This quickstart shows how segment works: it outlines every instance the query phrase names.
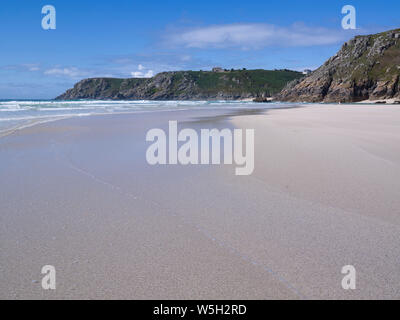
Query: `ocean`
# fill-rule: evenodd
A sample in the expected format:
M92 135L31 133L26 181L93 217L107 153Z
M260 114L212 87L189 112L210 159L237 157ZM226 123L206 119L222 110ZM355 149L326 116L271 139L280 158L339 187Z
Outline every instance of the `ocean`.
M279 103L261 104L244 101L110 101L88 100L65 101L45 100L0 100L0 134L7 132L16 130L41 123L73 117L82 117L118 113L140 113L158 111L163 110L167 111L180 110L186 110L198 108L274 108L285 105Z

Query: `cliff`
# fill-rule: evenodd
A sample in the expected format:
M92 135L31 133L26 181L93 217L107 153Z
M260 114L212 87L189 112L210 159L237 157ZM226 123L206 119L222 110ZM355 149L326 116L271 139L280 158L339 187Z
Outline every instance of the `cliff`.
M400 29L397 29L373 35L358 36L344 44L339 52L328 60L319 68L306 77L289 83L275 99L282 101L305 102L355 102L368 99L373 100L395 98L400 98L399 82L400 70Z
M93 78L80 81L73 87L55 99L62 100L91 99L116 99L139 100L230 100L261 97L268 97L277 93L290 81L301 78L303 75L299 72L287 70L244 70L233 70L220 72L198 71L188 71L166 72L160 73L153 77L144 79L134 78L125 79L109 78Z

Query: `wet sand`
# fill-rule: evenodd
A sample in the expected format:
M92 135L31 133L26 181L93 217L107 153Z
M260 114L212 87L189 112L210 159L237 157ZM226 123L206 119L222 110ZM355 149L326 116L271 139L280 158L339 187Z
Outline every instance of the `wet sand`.
M239 113L233 110L197 110L125 115L113 115L68 119L27 128L0 139L0 299L319 299L387 299L400 298L400 108L385 106L313 106L303 108ZM145 133L152 128L167 128L169 120L178 120L180 127L203 128L255 128L255 170L252 176L234 176L234 166L148 166L145 157L146 148ZM48 264L56 266L57 288L54 292L41 289L41 267ZM357 269L357 290L346 291L341 288L341 268L349 263Z

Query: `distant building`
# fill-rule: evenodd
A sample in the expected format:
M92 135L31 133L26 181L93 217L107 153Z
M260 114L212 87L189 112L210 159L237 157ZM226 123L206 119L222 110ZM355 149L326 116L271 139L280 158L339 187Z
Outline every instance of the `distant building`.
M304 75L307 75L311 73L313 71L309 69L305 69L303 72Z
M394 33L394 32L391 34L392 38L399 39L400 37L400 33Z
M214 67L213 69L212 67L212 72L224 72L224 70L220 67Z

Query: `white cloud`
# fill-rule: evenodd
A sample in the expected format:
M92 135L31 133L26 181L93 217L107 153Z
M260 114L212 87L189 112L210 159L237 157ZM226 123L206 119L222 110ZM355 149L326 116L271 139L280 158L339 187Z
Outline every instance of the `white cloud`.
M313 71L319 68L319 66L303 66L299 67L295 67L290 69L297 71L302 72L306 70L311 70Z
M188 48L215 48L240 47L244 49L255 48L259 48L271 46L282 47L294 47L324 45L339 43L354 35L353 33L345 31L341 29L329 29L317 27L309 27L304 24L298 23L288 27L284 27L268 24L236 24L216 25L188 30L181 32L173 33L167 36L168 43L175 45L181 45Z
M71 68L65 67L66 68L55 67L57 68L52 68L45 71L44 74L46 75L65 76L73 78L81 77L86 75L87 73L78 69L79 68L73 67L69 67Z
M130 73L132 77L137 78L150 78L154 76L154 74L153 70L149 70L145 71L147 69L141 64L139 64L137 68L138 68L138 71L134 71Z
M135 78L150 78L154 76L154 72L151 70L149 70L146 72L139 71L131 72L131 76Z
M30 71L31 72L39 71L40 69L39 64L25 63L26 64L13 65L9 65L2 67L1 68L1 69L8 70L14 70L22 72Z
M145 73L145 77L153 77L154 75L154 74L153 70L148 70L146 74Z
M39 65L40 64L22 64L21 66L25 68L29 71L34 72L34 71L38 71L40 70Z

